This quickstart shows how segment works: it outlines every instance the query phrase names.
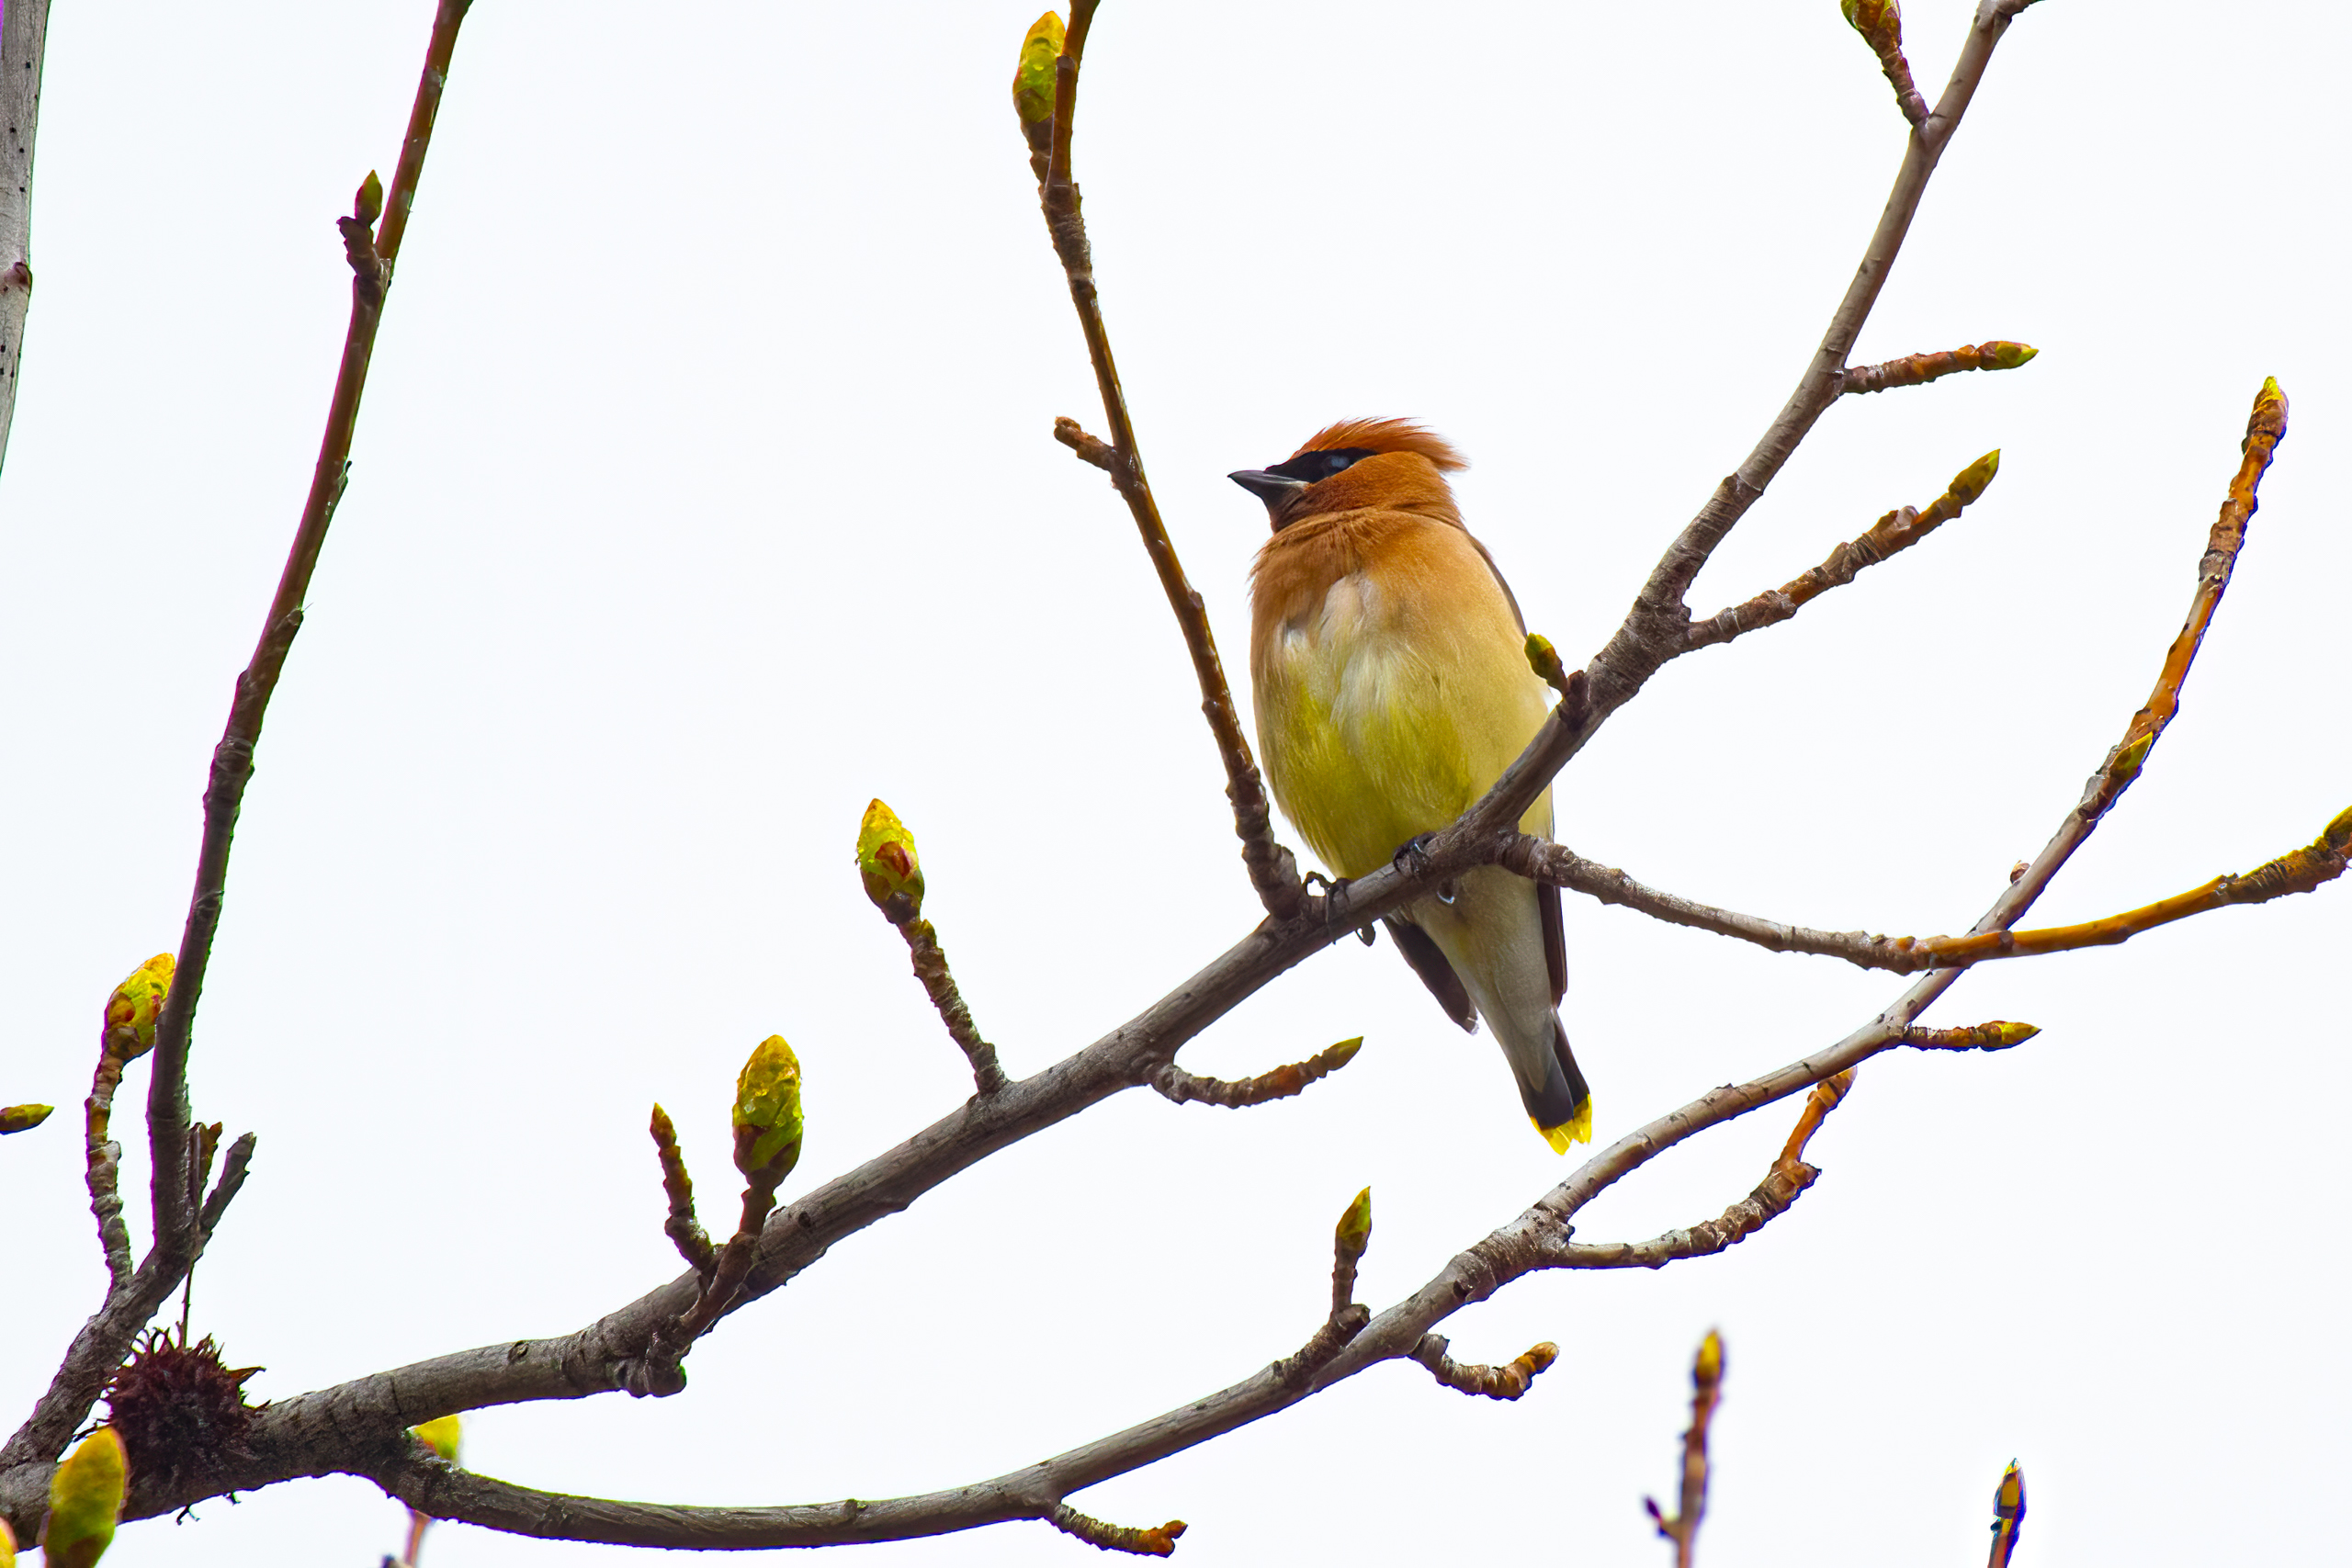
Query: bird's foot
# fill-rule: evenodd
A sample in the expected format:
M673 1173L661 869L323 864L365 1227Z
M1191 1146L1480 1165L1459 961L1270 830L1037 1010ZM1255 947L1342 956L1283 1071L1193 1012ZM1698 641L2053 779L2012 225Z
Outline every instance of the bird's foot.
M1407 875L1416 876L1425 874L1429 864L1428 848L1438 836L1433 832L1425 832L1416 836L1399 847L1392 857L1392 863L1396 869Z
M1417 836L1398 848L1392 858L1394 866L1406 875L1418 877L1426 874L1430 863L1428 849L1437 837L1435 832L1426 832ZM1454 902L1458 890L1455 883L1450 880L1438 886L1434 891L1440 902L1450 906Z
M1318 872L1305 873L1303 880L1311 889L1320 884L1325 903L1325 924L1327 929L1344 923L1345 896L1352 879L1343 878L1334 880ZM1370 925L1359 927L1356 933L1364 945L1372 946L1376 939Z

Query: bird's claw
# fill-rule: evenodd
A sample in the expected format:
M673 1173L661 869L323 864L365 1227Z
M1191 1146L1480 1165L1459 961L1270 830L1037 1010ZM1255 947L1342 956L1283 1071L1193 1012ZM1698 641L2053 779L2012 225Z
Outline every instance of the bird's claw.
M1416 836L1398 848L1392 858L1392 863L1401 873L1409 876L1419 876L1426 873L1429 863L1428 848L1438 836L1432 832L1425 832Z

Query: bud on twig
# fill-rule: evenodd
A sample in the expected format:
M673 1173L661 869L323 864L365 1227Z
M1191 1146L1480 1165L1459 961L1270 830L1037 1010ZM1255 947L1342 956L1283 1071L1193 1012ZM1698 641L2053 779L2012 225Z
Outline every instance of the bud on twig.
M126 1458L122 1441L111 1427L100 1427L59 1465L52 1477L50 1508L41 1534L45 1568L92 1568L111 1544L127 1489Z
M119 1057L126 1062L144 1055L155 1043L157 1021L167 997L174 975L175 960L171 953L160 953L145 962L113 990L106 1005L101 1034L117 1039L120 1043ZM118 1037L115 1031L127 1032Z
M0 1135L26 1132L42 1123L53 1111L52 1105L28 1103L0 1108Z
M867 897L894 925L901 925L919 916L924 893L924 883L911 834L886 804L877 799L872 800L861 823L855 859Z
M735 1134L735 1163L744 1177L767 1181L771 1189L791 1171L800 1154L803 1133L799 1064L789 1044L779 1035L771 1035L755 1049L741 1073L732 1120Z
M1050 11L1038 17L1023 39L1012 88L1015 109L1024 125L1050 121L1056 109L1056 61L1062 51L1065 38L1064 23L1058 14Z
M460 1416L453 1414L429 1421L411 1429L412 1434L444 1461L454 1465L458 1462L462 1436L462 1421Z

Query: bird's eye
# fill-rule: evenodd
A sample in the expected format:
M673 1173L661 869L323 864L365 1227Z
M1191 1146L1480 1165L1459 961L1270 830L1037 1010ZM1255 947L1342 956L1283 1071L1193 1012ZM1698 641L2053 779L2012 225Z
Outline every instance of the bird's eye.
M1371 449L1351 448L1337 450L1306 452L1265 470L1271 473L1312 483L1342 471L1363 458L1375 455Z

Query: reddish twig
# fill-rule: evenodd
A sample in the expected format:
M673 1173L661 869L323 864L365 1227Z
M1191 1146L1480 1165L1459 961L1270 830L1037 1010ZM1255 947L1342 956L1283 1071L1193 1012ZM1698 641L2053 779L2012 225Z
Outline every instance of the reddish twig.
M909 946L914 971L952 1037L969 1061L978 1093L985 1098L1001 1092L1010 1081L1000 1063L995 1047L978 1033L968 1008L954 980L931 921L912 917L896 926Z
M1724 1362L1719 1334L1710 1330L1694 1360L1692 1417L1684 1436L1683 1471L1678 1512L1668 1518L1653 1499L1645 1498L1645 1506L1661 1536L1675 1544L1677 1568L1691 1568L1695 1556L1695 1540L1704 1516L1709 1476L1708 1438L1712 1418L1718 1405Z
M1303 1062L1283 1066L1248 1080L1229 1081L1192 1074L1170 1062L1161 1065L1149 1077L1150 1086L1174 1103L1196 1102L1233 1109L1250 1107L1299 1094L1306 1087L1347 1065L1361 1050L1363 1036L1337 1043Z
M1171 1520L1160 1526L1146 1528L1121 1527L1093 1517L1058 1502L1046 1517L1056 1529L1103 1550L1163 1557L1172 1554L1175 1541L1188 1528L1183 1520Z
M1819 1171L1798 1157L1782 1157L1747 1198L1730 1206L1718 1218L1638 1243L1587 1244L1561 1242L1545 1251L1545 1267L1578 1269L1661 1268L1671 1262L1717 1254L1739 1243L1786 1211L1818 1179Z
M1848 367L1843 373L1839 391L1844 395L1864 394L1918 385L1958 372L2018 368L2036 357L2039 351L2030 345L2006 340L1989 340L1979 345L1965 345L1956 350L1917 354L1872 366Z
M677 1142L673 1121L659 1103L652 1107L650 1128L662 1173L662 1185L669 1206L663 1230L688 1266L707 1282L717 1265L717 1251L696 1215L691 1179Z
M1841 0L1843 15L1872 49L1893 90L1902 114L1915 129L1921 127L1928 116L1928 107L1916 85L1902 47L1899 6L1895 0Z
M1448 1356L1449 1341L1442 1336L1429 1333L1418 1343L1410 1358L1430 1371L1439 1383L1464 1393L1513 1402L1527 1393L1534 1378L1552 1365L1558 1356L1558 1345L1549 1341L1539 1343L1510 1362L1500 1366L1456 1362Z

